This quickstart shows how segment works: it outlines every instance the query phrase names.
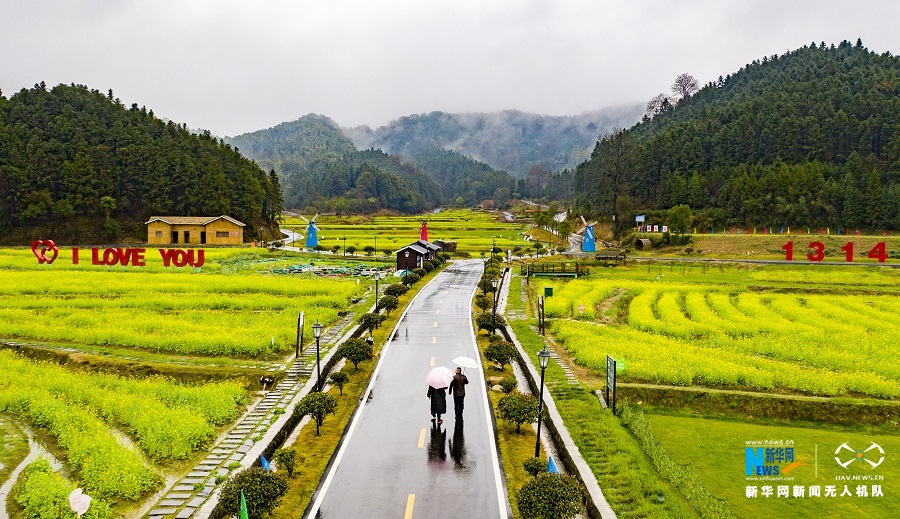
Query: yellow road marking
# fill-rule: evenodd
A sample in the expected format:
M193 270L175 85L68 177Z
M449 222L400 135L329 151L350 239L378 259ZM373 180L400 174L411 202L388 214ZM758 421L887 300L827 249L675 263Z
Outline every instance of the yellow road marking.
M438 322L434 322L434 327L437 327L438 326Z
M426 434L426 429L422 427L420 434L418 444L418 448L423 448L424 446Z
M436 344L436 336L433 336L433 344Z
M435 357L431 357L430 365L432 368L435 364Z
M415 498L415 494L409 494L408 497L405 515L404 514L404 519L412 519L412 515L414 504Z
M441 305L444 301L442 298L440 301Z
M440 313L440 309L436 310L436 315L438 315Z

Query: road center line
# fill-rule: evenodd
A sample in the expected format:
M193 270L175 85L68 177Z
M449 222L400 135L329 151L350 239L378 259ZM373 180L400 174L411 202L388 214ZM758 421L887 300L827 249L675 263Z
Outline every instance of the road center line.
M423 448L424 446L426 434L426 429L422 427L420 434L418 442L418 448Z
M440 309L436 310L436 315L439 315L440 311Z
M434 323L434 327L437 327L438 326L438 322L436 320Z
M408 497L406 509L404 519L412 519L412 515L414 504L415 498L415 494L409 494Z
M436 336L433 336L433 344L436 344Z
M431 357L430 366L433 367L434 367L435 363L435 357Z

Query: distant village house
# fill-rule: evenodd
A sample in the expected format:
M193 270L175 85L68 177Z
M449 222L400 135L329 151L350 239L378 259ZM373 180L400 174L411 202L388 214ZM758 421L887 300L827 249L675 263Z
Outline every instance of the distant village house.
M214 217L158 216L153 216L146 223L148 227L148 236L147 243L152 245L173 244L220 245L239 245L243 243L243 230L245 224L228 216L223 215Z

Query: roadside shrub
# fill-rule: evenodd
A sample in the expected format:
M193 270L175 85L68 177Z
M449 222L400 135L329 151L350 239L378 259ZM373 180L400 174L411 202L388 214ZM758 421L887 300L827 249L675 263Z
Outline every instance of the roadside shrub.
M516 379L512 377L506 377L500 380L499 385L501 386L502 390L505 394L509 394L517 387L518 383Z
M373 357L373 350L372 345L363 340L353 338L346 341L338 347L337 354L354 364L354 369L358 369L358 364Z
M386 319L386 316L380 315L376 313L365 313L360 316L357 321L363 331L372 331L378 328L381 323Z
M536 423L538 415L538 399L532 395L514 392L502 398L498 403L497 407L500 417L515 423L517 433L521 432L520 427L522 423Z
M338 371L331 374L329 378L330 382L338 387L340 395L342 396L342 391L343 387L349 380L349 376L346 372L342 371Z
M298 460L297 451L291 448L285 449L278 449L274 452L273 459L276 463L276 467L284 469L287 473L288 477L292 477ZM299 461L301 462L305 461L304 456L299 456Z
M309 416L315 420L317 426L316 435L319 436L319 428L323 422L326 414L334 414L337 406L337 401L334 396L326 393L318 392L314 392L308 394L304 397L295 406L295 413L304 416Z
M506 326L506 321L502 315L495 315L489 312L480 313L476 318L476 325L479 330L483 329L489 332L493 332L497 329Z
M390 285L384 289L384 294L389 296L398 297L403 295L408 292L409 288L401 283L396 283Z
M483 312L487 311L493 304L493 299L485 294L479 294L475 296L474 302L476 306Z
M419 276L420 279L424 277L427 273L427 271L423 268L417 268L412 270L412 274Z
M511 342L500 340L502 341L494 341L485 348L484 353L485 358L490 361L500 365L500 370L502 371L505 365L511 363L516 357L516 352L515 347Z
M287 491L287 479L285 475L263 469L259 467L252 467L238 473L226 483L222 490L219 501L223 511L227 514L237 516L240 511L240 494L243 490L247 505L248 517L252 519L258 519L264 517L274 510L281 498Z
M382 296L376 304L376 310L385 310L388 315L399 306L399 300L395 296L386 295Z
M522 486L517 496L517 504L523 517L529 519L533 518L537 519L541 518L568 519L573 518L583 510L583 492L581 486L574 477L562 474L545 472L537 476Z
M541 473L546 471L547 465L548 467L548 462L538 457L534 457L526 460L523 464L524 470L532 476L536 476Z
M424 261L422 267L423 272L427 273L433 271L435 267L434 264L429 261Z
M404 276L403 275L402 283L409 286L414 284L420 281L421 277L415 273L411 273Z

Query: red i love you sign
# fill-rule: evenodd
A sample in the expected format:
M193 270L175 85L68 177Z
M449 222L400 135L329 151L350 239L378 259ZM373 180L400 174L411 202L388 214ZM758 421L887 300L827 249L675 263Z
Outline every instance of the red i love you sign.
M142 267L146 265L145 255L147 250L143 248L111 248L91 248L91 264L98 266L112 266L116 265ZM201 249L192 250L174 249L157 249L164 267L186 267L202 267L205 262L205 251ZM35 240L31 246L32 252L37 258L40 264L52 264L59 254L59 250L53 240ZM72 263L78 265L80 260L78 248L72 248Z

